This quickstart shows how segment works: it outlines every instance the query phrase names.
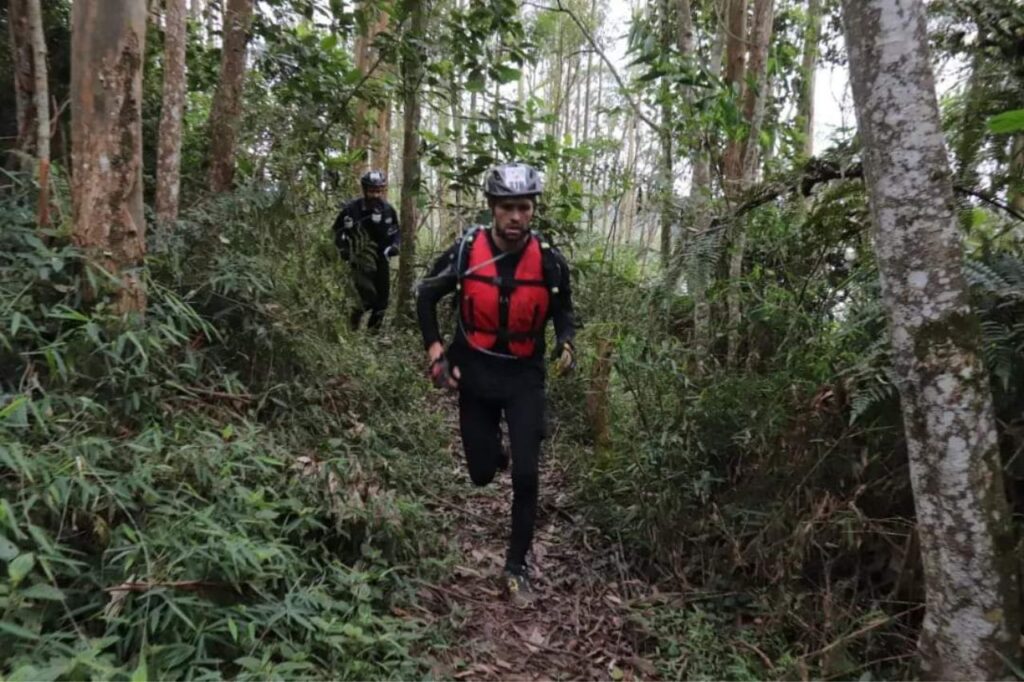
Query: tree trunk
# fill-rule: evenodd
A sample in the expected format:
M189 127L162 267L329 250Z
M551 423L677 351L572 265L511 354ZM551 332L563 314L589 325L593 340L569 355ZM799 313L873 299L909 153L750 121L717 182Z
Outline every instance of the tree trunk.
M424 74L424 55L421 47L425 32L426 13L422 2L409 0L406 4L411 14L406 43L406 52L402 61L402 71L404 86L404 118L401 198L400 203L401 254L398 277L396 311L399 319L412 319L411 300L415 260L417 219L416 198L420 188L420 161L419 156L421 107L420 102L420 90Z
M214 98L209 118L210 144L209 185L214 192L221 193L230 191L233 186L235 166L236 140L240 122L246 62L246 55L250 25L252 20L254 0L227 0L223 23L223 36L219 83Z
M706 233L713 220L712 207L711 158L710 145L702 142L698 145L692 158L693 168L690 202L694 216L693 222L701 244L711 244L711 248L695 249L696 243L692 241L689 255L688 286L694 301L694 344L699 368L703 368L711 348L711 310L707 294L714 271L714 264L717 245ZM711 50L710 74L716 79L721 72L727 39L727 26L722 24ZM681 24L681 31L689 30L692 36L692 14L686 13L689 26ZM724 5L730 0L721 0Z
M373 129L370 144L370 158L373 167L383 171L389 177L391 145L391 107L389 97L379 105L376 123ZM382 12L380 22L376 28L375 35L387 29L388 15Z
M661 128L659 132L660 147L658 188L660 208L660 250L661 264L664 272L668 272L672 243L673 187L673 166L672 162L673 146L672 130L674 121L673 112L673 105L668 79L663 77L661 85ZM671 0L660 0L660 25L662 49L667 53L673 44L672 8Z
M142 135L141 120L142 72L146 23L146 4L130 0L106 0L101 4L82 0L72 5L72 62L71 85L73 242L94 262L119 280L115 306L121 312L144 312L146 299L141 273L145 251L145 230L142 189ZM95 298L95 291L84 291L86 299Z
M1008 196L1011 207L1019 213L1024 213L1024 134L1019 133L1014 136L1011 148L1010 170L1008 182Z
M217 19L219 11L219 4L224 0L208 0L205 5L205 17L207 45L211 47L215 45L215 38L217 23Z
M349 145L350 151L357 152L357 161L353 167L353 186L358 187L360 178L370 167L371 161L375 167L387 172L389 164L390 105L387 101L383 102L373 125L369 121L370 108L368 100L360 95L357 104ZM386 13L380 12L368 27L366 33L357 35L354 50L357 70L364 76L380 70L379 53L373 46L376 35L387 28L388 18Z
M745 193L757 177L760 135L769 89L767 74L767 58L773 23L773 0L754 0L754 23L750 30L749 59L745 80L754 84L745 92L744 119L747 124L747 131L742 144L743 152L740 167L739 193ZM738 362L741 337L740 333L742 318L742 297L741 284L747 235L745 225L739 224L733 232L729 268L727 362L727 366L734 367Z
M818 60L822 13L821 0L808 0L806 23L804 30L804 36L797 109L797 124L801 134L803 145L802 155L806 158L813 157L814 115L814 100L816 87L816 72Z
M27 0L26 5L30 34L34 82L34 105L37 129L35 146L38 163L38 171L37 178L39 187L38 208L38 224L41 229L49 225L49 178L50 156L50 127L47 55L42 16L39 0Z
M163 96L158 145L156 199L155 204L157 222L161 227L170 228L178 217L179 201L183 111L186 89L186 0L166 0L165 27L165 46Z
M610 419L610 381L613 365L612 358L614 347L612 341L606 338L599 338L596 343L595 354L595 360L591 370L585 405L589 424L596 451L601 452L611 444Z
M462 162L463 139L464 133L462 106L462 92L457 74L452 73L450 85L450 96L452 120L454 157L458 164ZM454 210L454 219L449 228L449 233L453 241L461 233L464 221L463 212L463 197L461 183L456 183L454 192L455 205Z
M30 38L31 33L26 0L8 0L8 23L11 54L14 69L13 80L14 85L17 131L16 149L24 153L33 153L37 127L34 71L32 49ZM15 167L21 169L28 168L22 157L14 155Z
M625 170L627 178L635 177L638 141L638 122L634 113L630 112L629 128L627 134L627 140ZM622 227L621 234L625 235L628 240L632 233L635 214L635 204L636 188L630 183L625 191L625 195L622 201L621 209Z
M893 363L898 377L927 596L919 644L925 678L948 680L1008 678L1012 673L1005 662L1018 659L1019 610L1012 552L1014 541L1005 494L988 376L979 357L980 331L971 311L961 267L963 253L954 208L953 190L928 50L925 15L921 0L843 0L842 6L854 99L875 233L875 246L891 337Z
M675 23L675 45L684 63L692 65L694 58L694 27L690 0L677 0ZM671 238L669 246L670 251L668 266L665 271L665 288L670 292L674 290L679 280L683 266L683 257L685 250L685 239L684 224L695 216L692 210L687 210L685 215L677 217L677 228L672 236L674 240L674 249ZM691 194L697 179L698 172L696 167L701 149L700 136L696 136L698 141L690 144L689 155L691 163ZM684 91L684 117L689 112L693 101L693 88L687 87Z
M725 82L732 88L737 107L744 101L746 66L747 15L748 11L747 0L726 0L727 7L726 58ZM728 198L733 198L739 194L742 175L743 138L736 130L730 132L723 161L724 171L724 187Z

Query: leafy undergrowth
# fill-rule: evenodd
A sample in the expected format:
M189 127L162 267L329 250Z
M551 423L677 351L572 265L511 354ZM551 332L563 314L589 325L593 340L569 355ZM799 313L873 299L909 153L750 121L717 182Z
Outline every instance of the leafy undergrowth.
M77 299L81 277L96 277L61 234L36 235L30 213L15 201L5 206L0 262L0 554L7 571L0 589L0 672L6 679L127 678L136 673L162 678L323 677L353 679L420 676L427 668L411 651L432 647L440 634L400 609L414 596L411 576L431 577L445 561L435 526L409 484L429 484L446 442L415 365L406 356L414 341L399 336L392 345L337 331L345 296L336 286L314 297L293 270L297 262L234 248L204 249L196 235L218 223L225 244L251 237L254 212L274 209L247 199L207 206L182 223L179 240L148 272L149 308L144 322L116 316L103 297L103 281L94 281L100 296L93 304Z

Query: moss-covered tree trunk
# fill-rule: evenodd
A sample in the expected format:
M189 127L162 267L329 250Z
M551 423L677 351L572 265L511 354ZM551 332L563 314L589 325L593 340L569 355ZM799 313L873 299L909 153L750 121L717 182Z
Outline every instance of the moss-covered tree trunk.
M1009 512L1005 497L988 376L979 357L979 329L969 307L968 292L961 270L962 248L955 213L951 178L928 51L925 15L921 0L843 0L843 14L855 104L875 233L875 244L891 336L893 362L898 375L927 595L919 645L924 676L933 679L996 679L1011 675L1005 661L1018 658L1019 617Z
M123 312L145 310L146 298L141 272L145 250L145 230L142 189L142 164L141 87L147 12L145 4L134 0L105 0L101 2L75 1L72 10L72 57L71 82L73 240L94 263L119 280L115 305ZM86 297L94 296L94 291L85 291Z
M164 227L170 227L177 218L179 206L180 172L181 161L182 125L186 87L186 0L166 0L164 22L164 74L162 109L159 132L157 168L157 180L155 209L158 224Z
M416 200L421 185L419 152L421 111L420 92L424 74L424 56L422 48L425 31L426 12L422 2L415 0L405 0L410 23L404 46L402 69L404 96L404 119L401 198L400 203L401 255L398 275L396 311L399 319L412 319L411 298L415 260L417 219Z
M223 21L223 38L219 82L213 101L209 118L210 141L209 174L210 188L215 192L228 192L233 188L237 136L240 123L248 41L253 13L254 0L227 0Z

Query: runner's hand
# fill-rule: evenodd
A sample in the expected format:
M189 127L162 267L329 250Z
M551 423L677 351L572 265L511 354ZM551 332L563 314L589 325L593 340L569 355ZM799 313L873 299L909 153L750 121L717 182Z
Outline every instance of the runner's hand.
M430 361L428 373L436 388L458 389L458 380L462 377L459 368L451 366L448 360L444 354L443 346L439 343L434 343L428 350L428 357Z
M573 371L577 366L574 348L570 341L565 341L555 350L556 366L557 374L561 376Z

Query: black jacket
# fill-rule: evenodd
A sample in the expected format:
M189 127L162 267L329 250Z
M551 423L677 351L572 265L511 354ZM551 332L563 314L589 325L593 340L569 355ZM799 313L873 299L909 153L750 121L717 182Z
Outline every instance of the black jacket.
M343 259L357 264L365 259L383 259L385 250L389 247L394 247L392 255L397 252L400 242L400 236L398 216L394 208L385 200L367 200L360 196L348 202L342 209L334 222L333 229L335 243Z

